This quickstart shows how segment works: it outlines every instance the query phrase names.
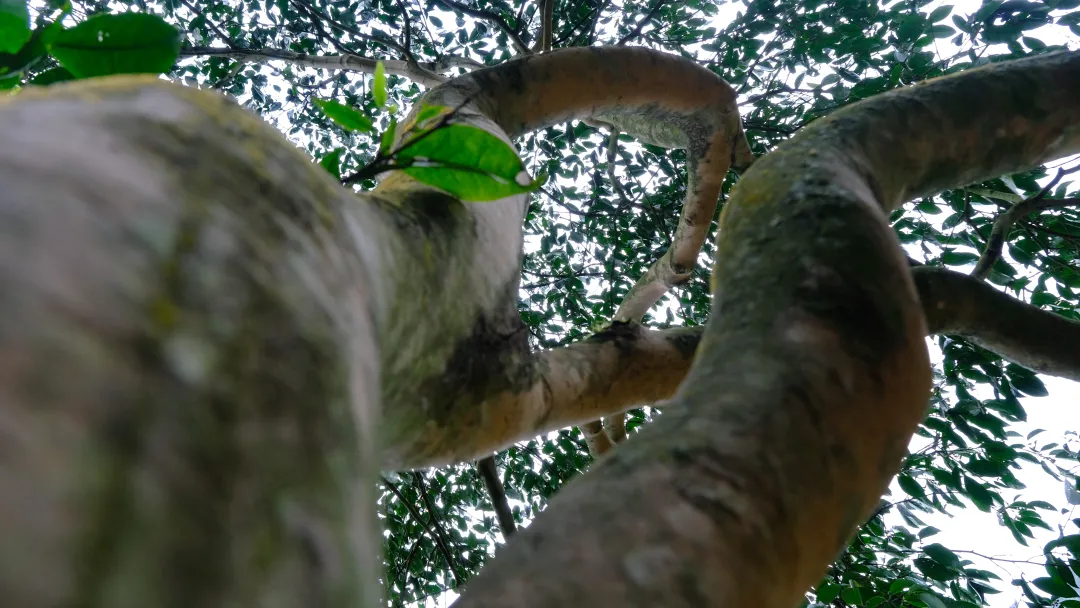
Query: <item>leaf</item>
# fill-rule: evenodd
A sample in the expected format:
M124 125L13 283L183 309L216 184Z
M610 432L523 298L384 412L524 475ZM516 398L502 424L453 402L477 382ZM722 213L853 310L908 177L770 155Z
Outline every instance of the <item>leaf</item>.
M950 14L951 14L953 7L948 5L944 5L934 10L928 17L928 21L931 23L936 23L942 20Z
M841 593L841 597L844 602L851 605L859 605L863 602L861 593L859 589L854 587L845 587Z
M978 260L979 256L973 253L969 253L950 251L946 251L942 253L941 259L944 264L952 266L965 265L974 263Z
M385 67L382 61L376 62L376 68L374 73L372 93L377 107L381 109L385 106L387 99L387 84L385 71Z
M380 146L379 153L385 155L389 154L396 134L397 124L396 118L392 117L386 131L382 135L380 139Z
M1044 384L1034 373L1027 369L1014 364L1009 364L1006 369L1006 373L1014 388L1029 396L1036 396L1041 397L1048 396L1048 392Z
M500 199L511 195L535 191L541 184L542 180L533 180L525 170L523 163L509 144L484 130L474 126L451 124L414 137L412 143L404 145L395 156L395 165L407 165L402 171L422 182L439 188L466 201L487 201Z
M180 48L181 37L178 31L159 17L145 13L98 14L73 27L59 32L48 46L53 56L76 77L80 78L129 73L166 73L174 66Z
M820 585L817 591L816 596L818 603L825 604L830 604L840 594L841 586L832 582Z
M915 566L925 575L931 579L942 582L947 582L957 578L957 574L954 570L943 565L934 560L923 557L914 559Z
M1048 577L1040 577L1031 581L1034 586L1056 598L1061 597L1071 598L1077 596L1077 592L1069 585L1061 581Z
M341 176L340 171L341 161L341 157L345 150L344 148L338 147L323 157L318 164L327 170L335 179L340 180Z
M923 552L937 562L946 566L953 567L958 566L960 561L958 556L949 549L938 543L934 543L923 548Z
M30 16L27 0L0 0L0 53L17 53L30 38L32 31L30 27Z
M313 103L329 118L335 123L341 127L349 131L354 131L367 132L372 130L373 124L371 120L361 112L354 108L333 100L313 99Z

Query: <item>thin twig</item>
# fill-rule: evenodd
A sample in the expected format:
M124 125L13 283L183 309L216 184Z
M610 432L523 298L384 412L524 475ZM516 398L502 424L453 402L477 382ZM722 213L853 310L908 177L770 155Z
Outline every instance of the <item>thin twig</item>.
M515 48L519 53L527 55L531 54L531 50L520 37L517 33L501 16L488 10L473 8L454 0L434 0L436 3L445 5L449 8L474 17L488 21L493 24L506 34Z
M1055 177L1035 195L1014 205L1005 212L998 216L994 223L985 248L971 274L972 277L982 280L988 276L993 266L1001 257L1005 240L1010 230L1016 222L1030 214L1045 210L1066 207L1080 204L1080 198L1056 199L1047 199L1046 196L1050 191L1065 175L1080 170L1080 165L1067 170L1059 170Z
M461 580L458 576L455 566L455 562L448 548L444 543L442 538L432 526L431 522L425 521L413 505L403 495L398 487L384 476L380 479L395 495L408 511L411 517L428 532L437 545L458 585L461 585ZM429 510L433 522L436 521L434 512Z
M631 32L619 40L616 44L616 46L621 46L626 44L638 36L645 25L651 21L666 3L667 0L656 0L654 7L638 22Z
M503 537L507 541L516 531L516 524L505 491L503 484L499 476L494 456L490 456L477 461L477 469L488 493L498 520Z
M223 39L223 40L231 49L238 50L241 48L225 33L201 11L198 7L193 5L186 0L181 0L181 3L187 8L198 16L203 18L204 21L210 29Z
M438 536L441 540L440 545L450 555L448 548L449 544L449 540L438 518L433 504L429 496L423 476L419 471L413 471L413 477L419 488L422 499L430 515L432 524ZM451 567L457 585L462 585L462 578L458 576L457 569L453 567L456 565L456 559Z

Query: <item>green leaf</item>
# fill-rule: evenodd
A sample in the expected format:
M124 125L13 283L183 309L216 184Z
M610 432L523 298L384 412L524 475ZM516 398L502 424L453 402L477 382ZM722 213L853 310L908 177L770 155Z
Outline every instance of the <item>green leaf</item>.
M817 590L816 597L818 603L825 604L829 604L840 594L841 586L832 582L821 584Z
M145 13L98 14L73 27L57 33L49 45L49 50L55 58L77 78L83 78L126 73L166 73L174 66L180 48L181 37L178 31L159 17Z
M841 597L844 602L851 605L859 605L863 602L861 593L859 589L854 587L845 587L841 593Z
M1031 581L1034 586L1043 591L1055 597L1067 597L1065 598L1077 597L1077 592L1069 585L1061 581L1048 577L1041 577Z
M971 264L976 262L980 256L972 253L968 253L951 251L944 251L941 258L944 264L952 266Z
M329 118L336 124L349 131L354 131L367 132L372 130L373 126L372 120L358 110L354 108L333 100L313 99L313 103Z
M926 546L923 550L924 553L939 563L951 567L955 567L959 565L959 557L949 549L938 543L934 543Z
M389 154L396 134L397 124L396 119L392 117L386 131L382 135L380 139L380 146L379 153L385 155Z
M345 150L346 149L340 147L336 148L321 159L318 164L327 170L336 179L340 180L341 176L340 172L341 164L341 157Z
M942 20L950 14L951 14L953 7L948 5L944 5L932 11L928 17L928 21L931 23L936 23Z
M919 483L910 476L905 474L900 474L897 479L899 486L909 495L916 498L925 498L925 492Z
M536 190L543 182L530 178L522 162L510 145L484 130L473 126L452 124L416 136L395 155L395 164L407 166L403 172L422 182L439 188L466 201L489 201Z
M378 61L376 65L373 81L373 87L372 92L377 107L381 109L385 106L387 99L387 84L385 71L385 67L382 61Z
M914 565L925 575L931 579L942 582L947 582L957 578L957 573L952 569L939 563L932 559L921 557L914 560Z
M30 16L27 0L0 0L0 53L16 53L30 38L32 31L30 27Z

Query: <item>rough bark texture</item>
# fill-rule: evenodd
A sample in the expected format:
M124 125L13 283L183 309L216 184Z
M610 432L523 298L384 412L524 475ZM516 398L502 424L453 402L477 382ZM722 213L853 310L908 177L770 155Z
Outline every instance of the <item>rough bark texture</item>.
M460 606L754 606L784 608L794 607L869 513L898 467L913 429L923 415L930 385L924 320L907 265L885 215L908 197L1027 167L1080 148L1080 54L1062 54L977 70L873 98L819 121L751 167L724 208L718 245L712 314L690 373L661 417L560 492L547 511L470 584Z
M746 173L722 220L713 316L699 346L700 330L651 331L621 323L583 343L542 353L529 353L516 307L524 197L471 206L395 173L369 195L350 194L270 128L223 98L146 78L116 78L24 91L0 104L0 368L0 596L15 606L370 606L377 601L373 486L376 470L472 460L518 439L668 397L694 359L692 372L661 418L568 488L470 585L461 605L791 606L814 581L877 499L897 465L925 403L929 377L922 306L885 214L906 197L1023 167L1078 148L1080 58L1066 53L970 73L875 99L820 121ZM660 109L685 117L701 106L678 106L678 89L697 72L639 50L609 56L592 49L573 54L537 56L436 88L427 101L451 105L477 92L461 117L505 137L576 113L570 90L596 91L601 77L618 100L584 99L633 133ZM700 183L713 180L738 149L737 116L701 114L707 153L728 146L703 169ZM1007 331L971 330L993 348L1038 361L1038 347ZM962 332L991 318L940 306L928 297L941 330ZM657 143L692 146L703 131L688 128L644 130ZM585 83L574 80L589 64L598 72Z

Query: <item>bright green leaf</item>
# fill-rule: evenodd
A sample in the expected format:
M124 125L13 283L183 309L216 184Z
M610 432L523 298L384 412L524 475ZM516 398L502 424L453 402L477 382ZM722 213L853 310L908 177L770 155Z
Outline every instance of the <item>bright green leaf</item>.
M58 32L49 45L49 50L55 58L77 78L81 78L128 73L165 73L171 69L179 53L181 38L178 31L159 17L145 13L128 13L116 14L98 14L71 28Z
M378 61L375 69L373 81L372 93L377 107L381 108L385 106L387 99L387 84L385 71L385 67L382 61Z
M345 150L344 148L339 147L330 152L319 161L319 165L326 169L336 179L340 180L341 176L340 170L341 166L341 157Z
M530 192L538 188L541 184L529 176L516 152L504 141L482 129L473 126L452 124L441 127L433 131L412 136L415 143L406 144L395 154L395 164L408 167L403 170L419 181L437 187L466 201L487 201L500 199L515 194Z
M313 103L329 118L335 123L345 129L351 131L367 132L372 130L373 126L372 120L358 110L354 108L333 100L313 99Z
M27 0L0 0L0 53L16 53L30 38L32 31L30 27L30 18Z

